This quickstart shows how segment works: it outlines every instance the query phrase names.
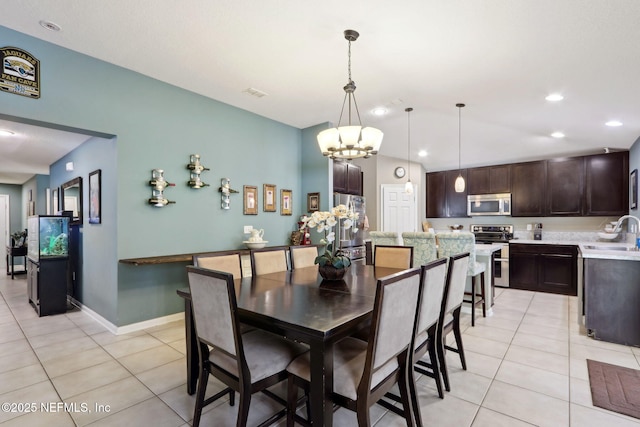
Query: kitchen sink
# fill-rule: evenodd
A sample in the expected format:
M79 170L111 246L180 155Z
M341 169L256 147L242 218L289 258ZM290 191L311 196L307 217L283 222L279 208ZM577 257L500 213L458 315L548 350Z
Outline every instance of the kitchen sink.
M619 246L597 245L584 245L585 250L586 249L593 250L600 250L607 251L611 250L616 251L631 251L635 249L636 248L624 246Z

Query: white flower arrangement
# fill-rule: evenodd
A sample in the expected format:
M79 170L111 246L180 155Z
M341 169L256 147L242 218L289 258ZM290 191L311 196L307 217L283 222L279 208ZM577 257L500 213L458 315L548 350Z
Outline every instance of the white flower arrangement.
M329 264L337 268L344 268L351 265L351 260L340 250L339 245L335 243L336 235L334 228L337 225L346 230L353 229L353 232L358 232L357 225L358 214L343 204L334 207L331 211L317 211L312 213L310 217L305 215L301 220L302 224L299 230L304 231L305 227L315 228L318 233L324 233L324 238L319 242L325 245L325 251L315 259L315 263L321 266Z

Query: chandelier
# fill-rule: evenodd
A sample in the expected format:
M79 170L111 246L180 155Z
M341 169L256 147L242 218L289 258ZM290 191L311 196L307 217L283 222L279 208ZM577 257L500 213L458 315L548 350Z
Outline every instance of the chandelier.
M344 36L348 42L348 82L344 88L345 94L339 119L337 128L331 128L323 131L318 134L317 138L320 149L323 155L335 159L337 158L342 159L367 158L378 153L383 137L383 132L378 129L371 127L364 127L363 129L354 93L356 88L355 83L351 78L351 42L357 40L359 33L353 30L344 30ZM343 116L348 99L348 125L341 126ZM352 125L352 102L358 121L358 125Z

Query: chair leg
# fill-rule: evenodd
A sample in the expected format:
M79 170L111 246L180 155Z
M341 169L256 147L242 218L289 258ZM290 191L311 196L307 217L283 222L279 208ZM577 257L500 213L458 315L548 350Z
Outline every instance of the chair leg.
M487 300L485 294L485 277L484 273L480 273L481 285L481 291L482 305L482 309L483 317L486 317L486 308Z
M447 369L444 344L444 337L442 331L438 331L435 342L437 358L440 365L440 370L445 388L446 391L450 391L450 387Z
M232 389L230 389L229 392L229 404L230 406L234 406L235 404L235 391Z
M286 427L294 427L294 416L296 411L297 403L297 387L291 374L289 374L287 381L287 420Z
M413 409L413 414L415 421L416 427L422 427L423 425L422 423L420 407L418 399L418 395L415 382L415 378L414 374L413 369L409 369L408 375L409 375L408 381L409 389L409 397L411 401L411 405ZM409 412L409 407L407 406L405 411Z
M192 427L198 427L200 421L202 410L203 409L206 390L209 374L208 370L205 368L201 368L198 383L196 397L196 401L194 411L194 415L192 423Z
M467 370L466 362L466 358L465 358L461 335L460 324L459 317L460 319L460 310L459 308L452 313L454 318L453 323L453 330L456 342L456 346L459 354L463 370Z
M412 380L413 376L412 371L409 367L406 359L402 368L402 372L398 380L398 385L400 393L401 401L404 411L403 411L407 427L414 427L414 415L417 419L420 415L419 410L417 413L411 410L417 406L417 398L415 392L415 385ZM407 375L412 375L410 380ZM421 420L419 425L421 426ZM413 392L412 389L412 384L413 386Z
M478 276L473 276L471 282L471 286L472 290L471 295L471 326L474 327L475 325L475 315L476 293L476 277Z
M438 361L436 345L435 341L435 337L430 333L428 346L428 350L429 356L431 360L432 369L439 397L444 398L441 376L439 369L439 365Z
M249 385L241 385L241 390L240 392L238 414L236 426L239 427L246 427L248 419L250 405L251 399L251 393Z
M369 412L369 407L367 406L366 399L358 399L356 403L356 412L358 424L358 427L371 427L370 417Z

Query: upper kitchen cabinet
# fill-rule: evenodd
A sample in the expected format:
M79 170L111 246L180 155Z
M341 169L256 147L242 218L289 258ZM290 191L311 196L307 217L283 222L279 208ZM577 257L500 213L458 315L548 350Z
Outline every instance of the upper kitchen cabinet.
M466 206L467 198L467 191L460 193L455 192L454 184L459 172L467 182L467 169L427 173L427 184L426 209L427 217L432 218L452 218L467 217L467 211Z
M347 194L362 195L362 174L361 167L345 161L341 161L333 160L333 184L334 192Z
M621 216L629 213L629 198L628 194L629 182L629 153L625 151L585 157L586 183L585 196L586 200L585 215L594 216Z
M583 211L585 164L585 157L575 157L573 158L567 158L548 160L547 163L546 186L547 210L546 214L552 216L581 216Z
M511 169L510 165L500 165L498 166L480 167L467 169L468 183L468 194L474 195L503 193L511 193Z
M519 163L511 165L511 183L512 205L512 216L524 216L539 217L545 215L545 194L546 172L546 161L538 161L534 162Z

